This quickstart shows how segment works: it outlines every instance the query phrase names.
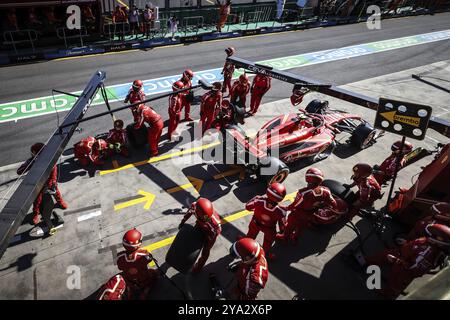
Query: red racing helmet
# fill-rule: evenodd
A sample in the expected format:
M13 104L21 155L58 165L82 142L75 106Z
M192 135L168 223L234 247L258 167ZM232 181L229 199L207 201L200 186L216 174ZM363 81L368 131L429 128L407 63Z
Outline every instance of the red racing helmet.
M431 211L435 219L441 221L445 223L450 223L450 203L442 202L434 204L431 208Z
M394 142L391 147L392 152L396 153L401 151L402 154L406 154L412 151L413 147L413 146L410 142L406 141L404 143L402 150L400 150L402 143L400 140L395 142Z
M225 51L227 55L228 56L232 56L236 51L234 47L229 47L225 49Z
M44 146L44 144L39 142L40 143L36 143L31 146L30 150L33 156L37 155L42 149Z
M322 171L319 169L314 167L307 169L305 176L305 181L306 181L308 185L318 186L322 183L324 179L324 175Z
M177 91L183 89L184 85L181 81L177 81L173 83L172 87L173 91Z
M369 177L372 173L373 171L372 167L368 164L364 163L357 163L353 168L353 174L351 178L354 180L357 180Z
M275 182L270 185L267 189L266 193L267 197L271 202L278 203L283 200L286 195L286 190L285 186L280 183Z
M222 88L222 83L220 82L214 82L212 86L212 91L220 91Z
M203 221L207 220L213 215L214 211L213 205L211 201L205 198L200 198L196 201L195 210L195 214L197 218Z
M183 72L183 76L191 80L191 78L192 80L194 76L194 72L191 69L187 69Z
M133 228L125 233L123 237L122 243L126 251L133 251L138 250L142 243L142 233L135 228Z
M249 78L248 78L247 74L243 73L245 74L243 74L240 76L239 77L239 82L242 84L247 84L249 82Z
M108 144L105 140L101 139L99 139L93 144L93 148L98 150L101 151L107 149L108 145Z
M438 246L446 249L450 249L450 227L447 226L442 224L428 224L425 229L428 236L428 242L434 244Z
M132 86L133 90L136 91L140 91L143 86L143 81L141 80L134 80Z
M123 120L119 119L118 119L114 121L114 129L119 130L123 129L124 125L124 124Z
M264 252L260 245L256 240L249 238L242 238L235 242L232 246L231 250L233 254L239 258L246 264L251 264L257 261Z

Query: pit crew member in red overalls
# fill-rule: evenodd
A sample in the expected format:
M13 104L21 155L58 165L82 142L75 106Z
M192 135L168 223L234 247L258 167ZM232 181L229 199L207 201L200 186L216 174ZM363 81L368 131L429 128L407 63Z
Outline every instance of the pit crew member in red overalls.
M212 124L216 117L218 110L222 104L222 94L220 91L222 86L220 82L214 82L212 89L203 95L201 99L200 112L200 121L202 128L202 135L209 129L210 129Z
M193 94L192 89L181 94L182 106L185 110L185 114L184 121L193 121L193 120L190 115L191 105L192 100L193 102ZM183 88L185 89L193 87L192 86L192 80L194 76L193 70L187 69L183 72L183 74L180 80L183 84Z
M265 196L257 196L250 200L246 205L246 210L253 211L253 216L249 225L249 229L246 236L248 238L256 239L259 232L264 233L263 248L269 259L275 259L275 254L269 252L277 234L277 223L281 231L283 228L283 220L285 217L286 213L284 209L278 206L278 203L282 201L286 194L286 188L281 183L272 183L268 188Z
M114 120L114 128L110 130L106 139L110 152L110 156L114 153L124 155L122 156L129 157L129 151L126 145L127 141L127 137L126 132L123 128L125 123L120 119Z
M177 128L180 121L181 115L183 95L182 93L175 93L169 96L169 106L168 110L169 116L168 135L168 139L172 142L172 137ZM176 81L178 82L173 83L172 88L174 92L183 89L184 85L181 81Z
M55 192L54 197L61 209L67 209L68 207L67 203L63 199L61 194L58 188L58 169L56 165L55 165L50 173L49 177L46 182L44 187ZM25 173L30 170L34 163L37 156L41 151L45 145L42 143L34 143L30 149L31 153L31 157L24 162L17 170L17 174L21 175ZM36 226L40 221L40 208L42 201L44 189L43 188L33 203L33 222Z
M358 188L358 192L356 193L357 199L353 204L352 208L349 213L349 221L357 214L358 214L360 209L366 208L370 208L376 200L381 198L381 188L377 181L372 174L373 170L371 166L367 164L363 163L357 163L353 168L353 174L351 178L353 179L353 183L346 186L350 188L356 185Z
M321 185L324 179L323 173L320 169L312 167L307 170L305 176L305 181L307 182L307 186L298 190L297 194L293 202L284 209L291 212L288 215L284 233L280 235L277 235L277 239L285 241L297 242L299 236L304 229L311 227L315 219L315 215L319 209L326 207L333 208L337 207L337 204L330 191L327 187Z
M143 90L143 81L141 80L134 80L132 86L129 91L124 101L124 103L128 103L132 104L144 101L146 98L145 94ZM134 117L138 107L139 106L136 106L131 108L131 110Z
M406 163L405 157L408 153L412 151L413 145L409 142L405 141L402 151L401 148L401 141L396 141L391 147L392 153L389 157L384 160L380 166L374 166L374 172L373 174L375 178L380 185L384 184L393 178L395 171L396 162L397 156L401 157L397 171L399 171Z
M125 249L125 251L118 253L117 262L118 269L122 271L122 274L130 290L130 295L133 296L137 293L140 295L140 299L145 299L158 278L158 271L150 268L149 265L154 259L151 253L145 249L140 249L142 242L142 234L135 228L128 231L124 234L122 243Z
M260 290L264 288L268 279L269 272L268 271L268 267L264 251L256 240L249 238L242 238L234 243L230 249L230 253L241 260L239 264L235 264L233 269L228 270L236 272L235 276L237 281L237 286L235 290L239 300L256 300Z
M203 232L205 236L205 242L200 257L192 269L192 273L199 273L205 264L210 254L210 252L217 238L221 233L221 221L219 215L214 209L211 201L205 198L199 198L197 201L193 202L190 209L183 218L179 226L180 229L190 217L194 214L196 218L195 226Z
M154 111L154 109L141 103L136 111L135 121L134 128L137 129L141 128L145 121L149 125L147 133L147 137L150 148L150 152L152 156L158 156L158 143L160 139L164 125L163 121L160 115Z
M265 94L271 87L271 78L268 76L261 74L257 74L253 80L252 85L250 90L251 94L250 107L250 114L253 114L252 115L256 113L260 105L262 98Z
M388 279L386 287L381 289L379 293L389 299L395 299L403 292L414 279L422 276L438 266L448 254L450 250L450 227L440 224L428 224L425 229L427 235L407 242L399 248L385 250L375 255L369 257L365 257L366 265L378 265L391 264L392 266Z
M239 78L239 79L234 81L233 85L230 92L230 102L234 104L236 104L239 98L239 101L240 107L244 108L244 112L246 108L246 97L250 90L250 84L248 76L246 74L242 74Z
M115 275L106 282L101 288L97 296L97 300L125 300L128 298L127 293L127 285L125 280L121 273Z
M228 91L230 95L231 91L231 82L233 74L235 70L235 65L230 62L226 61L222 70L221 74L223 74L224 80L223 79L222 92L224 94ZM225 51L227 55L227 57L231 57L235 52L235 48L231 47L228 47Z
M81 165L86 166L91 163L95 165L104 165L104 158L106 158L107 154L108 143L102 139L96 139L93 137L89 136L83 139L79 142L74 145L74 154L75 158L77 158Z

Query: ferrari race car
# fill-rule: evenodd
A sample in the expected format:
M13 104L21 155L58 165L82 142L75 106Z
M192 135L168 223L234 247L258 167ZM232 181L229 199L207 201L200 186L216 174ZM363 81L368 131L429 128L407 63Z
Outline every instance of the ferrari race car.
M337 143L335 139L339 133L346 132L351 135L348 142L360 149L364 149L372 145L379 135L375 129L359 115L350 114L342 111L332 110L328 107L328 101L313 100L304 109L299 109L299 112L281 115L269 121L259 130L254 138L248 137L238 123L229 125L223 130L224 134L226 154L223 161L228 164L238 164L245 165L247 170L265 179L268 183L285 181L289 173L288 165L303 159L309 159L316 162L326 158L332 153Z

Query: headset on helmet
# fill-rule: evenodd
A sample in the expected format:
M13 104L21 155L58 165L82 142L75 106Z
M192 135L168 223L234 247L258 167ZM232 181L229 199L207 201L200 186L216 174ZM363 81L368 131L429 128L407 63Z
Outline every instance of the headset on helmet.
M122 243L124 247L127 251L133 251L138 250L142 243L142 233L135 228L128 231L124 234Z
M172 87L173 91L175 91L183 89L184 84L180 81L177 81L173 83Z
M135 91L139 91L143 86L143 84L142 80L134 80L132 86Z
M353 174L351 178L355 180L356 180L369 177L372 173L373 172L373 168L368 164L362 163L357 163L353 168Z
M324 174L323 173L320 169L312 167L307 170L305 174L305 181L310 185L318 186L319 185L323 182L324 178Z
M204 221L207 220L213 215L214 211L213 206L211 201L205 198L200 198L196 201L195 208L195 214L197 218Z
M191 79L194 77L194 74L192 70L190 69L186 69L183 73L183 74L186 78Z
M246 264L251 264L257 261L264 252L260 245L256 240L249 238L242 238L234 243L230 249L230 253L234 256L239 258Z
M273 202L277 203L283 200L286 195L286 190L285 186L280 183L272 183L267 189L266 194L268 199Z
M328 101L325 100L323 101L316 99L315 99L308 103L308 104L305 109L305 111L309 113L320 114L325 114L328 108Z
M442 224L428 224L425 229L428 236L428 240L429 242L438 246L446 249L450 249L450 227L447 226Z

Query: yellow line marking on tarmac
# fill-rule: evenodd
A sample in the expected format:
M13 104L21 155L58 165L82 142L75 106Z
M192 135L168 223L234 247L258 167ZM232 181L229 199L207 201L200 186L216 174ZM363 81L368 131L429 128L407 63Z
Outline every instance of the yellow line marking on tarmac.
M204 180L190 176L187 176L187 178L190 182L186 184L181 185L171 188L167 189L166 192L170 193L174 193L182 190L186 190L190 188L194 188L195 192L199 194L202 187L204 183Z
M103 175L124 170L131 168L136 167L161 161L176 157L179 157L194 153L217 146L221 143L218 141L212 143L180 151L173 152L159 156L150 158L150 159L129 164L114 169L104 170L100 171L100 175Z
M114 206L114 210L116 211L132 206L146 202L145 203L144 208L145 210L149 210L156 197L154 194L141 190L140 191L139 189L138 194L143 196L142 197L128 201L118 204Z

